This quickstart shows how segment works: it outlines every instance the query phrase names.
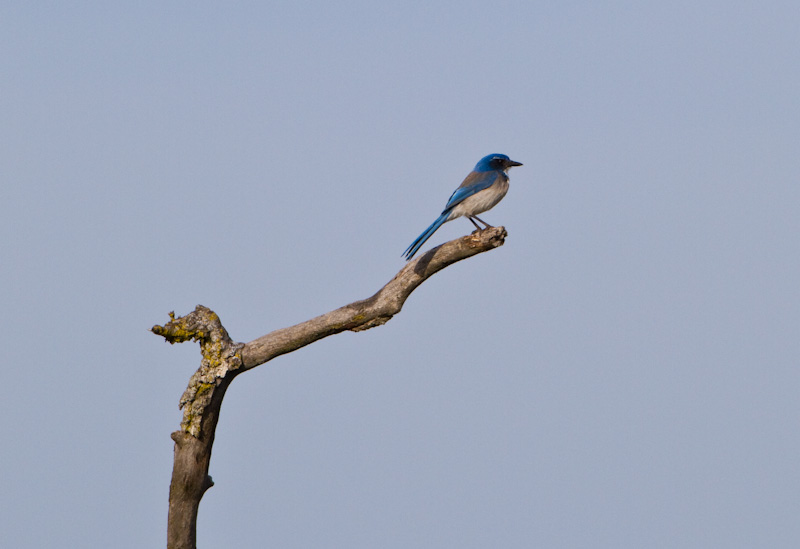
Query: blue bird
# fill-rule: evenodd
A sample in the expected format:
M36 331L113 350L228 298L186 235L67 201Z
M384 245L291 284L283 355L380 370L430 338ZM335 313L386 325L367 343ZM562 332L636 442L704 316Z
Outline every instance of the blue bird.
M507 172L509 168L523 165L518 162L510 160L508 156L501 154L490 154L479 161L473 170L451 196L440 216L407 248L403 254L407 261L411 259L420 248L434 233L444 223L462 216L467 217L477 229L482 230L475 220L485 225L484 229L492 226L478 218L477 214L487 211L499 203L509 190L509 178Z

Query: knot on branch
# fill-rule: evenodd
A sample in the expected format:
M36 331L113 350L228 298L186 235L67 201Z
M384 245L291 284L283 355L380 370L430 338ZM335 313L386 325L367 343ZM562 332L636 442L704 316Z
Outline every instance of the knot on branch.
M217 314L203 305L198 305L194 311L183 317L176 318L174 313L170 313L171 320L164 326L154 326L151 331L162 336L172 344L191 340L200 342L202 358L200 367L191 377L187 388L180 399L180 407L184 412L181 427L183 431L194 437L199 437L202 431L203 423L216 391L227 377L228 382L242 370L241 350L244 344L233 342L221 322ZM212 412L216 417L216 408ZM227 387L227 382L221 392Z
M368 321L353 325L353 326L348 328L350 331L357 332L363 331L386 324L394 316L391 314L386 314L384 315L380 315L370 319Z

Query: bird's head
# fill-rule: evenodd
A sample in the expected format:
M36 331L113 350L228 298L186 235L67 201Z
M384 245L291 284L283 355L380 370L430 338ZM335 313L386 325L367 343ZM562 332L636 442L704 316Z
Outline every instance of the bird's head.
M490 154L480 160L475 167L474 171L479 172L496 171L505 171L512 167L524 165L511 159L507 156L503 154Z

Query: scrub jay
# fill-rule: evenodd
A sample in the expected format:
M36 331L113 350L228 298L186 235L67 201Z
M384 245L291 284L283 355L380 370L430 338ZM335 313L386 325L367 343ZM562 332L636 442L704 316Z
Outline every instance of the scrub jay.
M478 230L482 230L475 221L476 220L485 225L484 229L491 226L476 216L487 211L496 205L507 194L509 187L509 178L507 172L509 168L523 165L518 162L510 160L508 156L501 154L490 154L479 161L473 170L451 196L441 214L406 250L403 254L407 261L411 259L419 249L434 233L443 223L462 216L466 216Z

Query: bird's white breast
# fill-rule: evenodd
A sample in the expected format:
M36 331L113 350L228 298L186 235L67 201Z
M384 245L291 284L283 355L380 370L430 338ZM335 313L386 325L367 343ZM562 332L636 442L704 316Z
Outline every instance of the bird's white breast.
M478 215L492 208L501 201L503 197L507 194L509 188L508 177L503 174L493 185L465 199L453 209L449 218L453 219L457 217Z

